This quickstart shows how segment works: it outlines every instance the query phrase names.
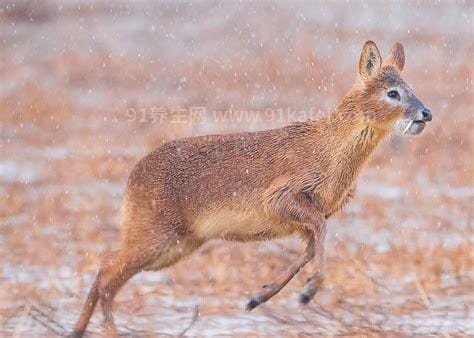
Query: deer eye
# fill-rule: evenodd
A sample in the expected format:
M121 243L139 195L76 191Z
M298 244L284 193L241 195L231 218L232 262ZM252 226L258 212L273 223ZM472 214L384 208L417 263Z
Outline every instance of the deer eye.
M387 94L387 96L393 99L400 100L400 95L398 91L396 90L390 90Z

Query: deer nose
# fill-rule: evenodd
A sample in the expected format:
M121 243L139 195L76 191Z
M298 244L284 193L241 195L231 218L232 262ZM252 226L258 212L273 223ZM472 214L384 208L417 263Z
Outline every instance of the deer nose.
M432 119L432 114L430 110L426 108L424 108L421 113L422 113L423 121L431 121Z

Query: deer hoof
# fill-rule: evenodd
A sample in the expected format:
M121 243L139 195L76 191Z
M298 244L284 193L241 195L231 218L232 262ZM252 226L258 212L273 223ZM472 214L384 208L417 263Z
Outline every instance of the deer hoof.
M320 289L324 279L324 274L320 272L309 278L307 283L304 287L300 295L299 299L301 304L307 304L315 295Z
M299 299L300 303L305 305L309 303L312 298L311 296L304 293L301 293Z
M304 305L308 304L315 295L319 290L321 288L317 287L313 287L315 288L305 288L301 294L300 293L299 299L300 303Z
M246 307L247 311L251 311L252 310L256 307L263 303L263 298L259 296L255 296L251 298L249 302L248 302Z

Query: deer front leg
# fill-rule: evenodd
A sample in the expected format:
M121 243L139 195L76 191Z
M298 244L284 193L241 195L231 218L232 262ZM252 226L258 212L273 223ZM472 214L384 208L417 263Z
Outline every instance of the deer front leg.
M315 249L315 237L313 231L307 231L308 243L306 248L303 254L298 257L297 261L292 264L283 274L279 276L275 282L268 284L264 285L262 291L253 296L250 300L247 305L247 309L249 311L268 300L276 294L298 273L300 269L310 261L314 257Z
M318 270L312 275L308 278L307 282L303 288L299 299L301 304L307 304L315 295L320 289L324 280L324 269L325 261L324 246L325 232L325 226L320 235L320 240L317 244L315 250L315 255L318 260Z
M247 309L250 310L265 302L279 292L308 262L314 258L316 252L321 250L325 232L325 219L318 211L310 199L304 193L294 193L290 188L282 187L270 195L267 206L270 210L276 214L281 220L295 224L302 237L308 241L304 252L275 282L265 285L262 291L252 297L247 305ZM306 292L311 299L317 291L314 287L309 287Z

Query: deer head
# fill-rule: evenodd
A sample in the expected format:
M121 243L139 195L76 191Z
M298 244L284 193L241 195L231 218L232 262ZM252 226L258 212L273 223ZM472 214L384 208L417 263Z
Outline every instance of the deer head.
M367 123L373 128L388 131L393 131L400 134L415 135L420 134L424 129L426 122L431 121L432 117L431 111L417 98L411 86L402 79L401 75L405 62L405 55L403 46L399 43L394 44L387 59L383 62L378 48L373 41L367 41L363 46L359 62L359 79L357 89L358 95L357 99L360 103L358 108L362 111Z

